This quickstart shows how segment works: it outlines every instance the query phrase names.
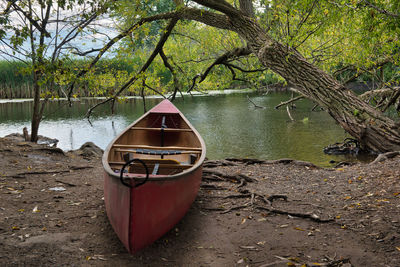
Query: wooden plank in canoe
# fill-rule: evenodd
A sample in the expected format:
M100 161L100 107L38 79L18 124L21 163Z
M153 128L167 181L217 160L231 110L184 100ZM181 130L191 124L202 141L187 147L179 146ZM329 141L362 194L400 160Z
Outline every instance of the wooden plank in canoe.
M131 145L119 144L115 144L114 143L113 148L138 148L145 149L164 150L184 150L197 151L201 152L202 150L202 148L196 147L191 147L173 146L158 146L140 145ZM130 152L132 152L131 150Z
M156 128L138 127L132 127L129 129L133 130L137 130L154 131L161 131L162 129L166 132L193 132L193 130L189 128Z

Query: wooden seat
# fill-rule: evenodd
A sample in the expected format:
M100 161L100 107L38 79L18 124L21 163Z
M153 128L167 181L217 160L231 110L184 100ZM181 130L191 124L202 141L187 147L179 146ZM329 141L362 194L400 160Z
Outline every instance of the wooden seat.
M173 159L151 159L141 158L141 159L145 164L149 171L154 175L158 174L159 171L167 169L184 170L191 168L194 165L190 164L181 164L177 161ZM144 167L141 163L135 162L134 164L130 165L129 170L130 173L136 172L140 170L140 171L144 172ZM110 166L115 169L120 168L126 163L122 161L118 161L116 162L109 162Z
M193 132L193 130L189 128L156 128L138 127L133 127L129 128L132 130L136 130L153 131L160 131L162 130L166 132Z
M118 148L125 149L144 149L163 150L175 150L192 151L196 151L197 153L201 153L202 149L202 148L197 147L193 147L173 146L159 146L139 145L130 145L118 144L114 144L113 147L114 148L117 150Z

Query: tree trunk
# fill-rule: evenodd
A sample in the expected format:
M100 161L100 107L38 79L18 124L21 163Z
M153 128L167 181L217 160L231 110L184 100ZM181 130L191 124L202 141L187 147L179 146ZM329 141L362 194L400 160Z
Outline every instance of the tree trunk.
M38 136L39 126L42 118L44 106L44 103L41 108L40 100L41 90L39 83L39 79L40 81L41 74L39 70L34 70L33 73L33 88L34 92L33 99L33 110L31 124L31 142L37 142L38 138Z
M34 98L33 109L31 125L31 142L37 142L38 136L39 125L41 120L40 111L40 86L39 86L36 81L34 84Z
M346 88L331 76L310 63L301 55L295 50L281 44L271 39L265 30L253 19L243 14L241 15L230 16L230 20L232 29L248 42L250 48L264 66L269 68L273 71L282 76L288 83L292 84L306 97L325 107L329 114L351 135L360 141L363 148L379 152L396 151L400 151L400 135L399 126L395 122L360 99L350 90Z
M209 0L193 0L199 4L223 13L225 15L200 10L187 9L181 14L183 18L196 20L211 26L236 32L247 42L249 47L258 58L262 64L283 77L288 82L292 84L306 97L325 107L329 114L352 136L359 140L364 149L369 149L377 152L400 151L400 133L398 124L357 97L353 92L342 85L334 78L310 63L295 50L281 44L272 39L264 28L253 18L248 10L251 0L240 0L242 11L236 9L225 1Z
M358 139L364 148L379 152L396 151L400 150L400 135L398 125L392 120L363 101L350 90L341 85L337 80L314 66L308 62L298 53L276 42L271 44L267 42L260 50L255 51L261 63L280 75L293 85L304 95L325 107L328 112L349 134Z

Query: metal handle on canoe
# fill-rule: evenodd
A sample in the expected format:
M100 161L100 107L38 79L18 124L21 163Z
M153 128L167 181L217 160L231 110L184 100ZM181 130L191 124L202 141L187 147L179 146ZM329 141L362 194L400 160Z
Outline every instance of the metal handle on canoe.
M149 177L149 172L147 167L145 163L141 160L137 158L133 158L135 159L130 160L124 164L121 170L120 171L120 177L121 183L128 187L132 188L135 187L135 188L140 186L146 183ZM133 186L130 184L124 181L123 176L125 169L128 166L134 162L138 162L142 164L144 166L146 174L146 177L143 182L136 184Z

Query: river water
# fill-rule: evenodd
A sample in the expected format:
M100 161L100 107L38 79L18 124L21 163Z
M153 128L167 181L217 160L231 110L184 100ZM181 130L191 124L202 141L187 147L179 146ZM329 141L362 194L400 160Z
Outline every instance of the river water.
M344 132L325 111L312 112L313 103L308 100L301 100L296 102L296 109L291 111L294 122L290 121L285 106L278 110L274 109L275 105L290 98L290 93L271 93L267 94L243 93L214 95L178 98L174 103L189 120L204 138L207 148L207 158L212 159L221 159L230 157L245 158L273 159L288 158L307 161L323 166L333 166L329 161L347 161L355 159L338 156L325 155L322 150L327 145L341 141L348 136ZM89 121L84 116L89 107L99 101L94 99L85 99L75 102L70 109L66 101L54 101L49 103L45 112L45 117L40 126L38 134L59 139L58 147L67 150L77 149L84 143L90 141L104 149L111 140L125 127L143 114L142 99L131 99L116 105L116 115L110 115L110 105L104 105L97 109ZM23 127L30 129L30 120L33 101L1 101L0 106L0 137L15 132L21 132ZM145 103L150 108L160 102L161 98L148 98ZM248 101L247 94L258 106L264 106L266 109L256 108Z

